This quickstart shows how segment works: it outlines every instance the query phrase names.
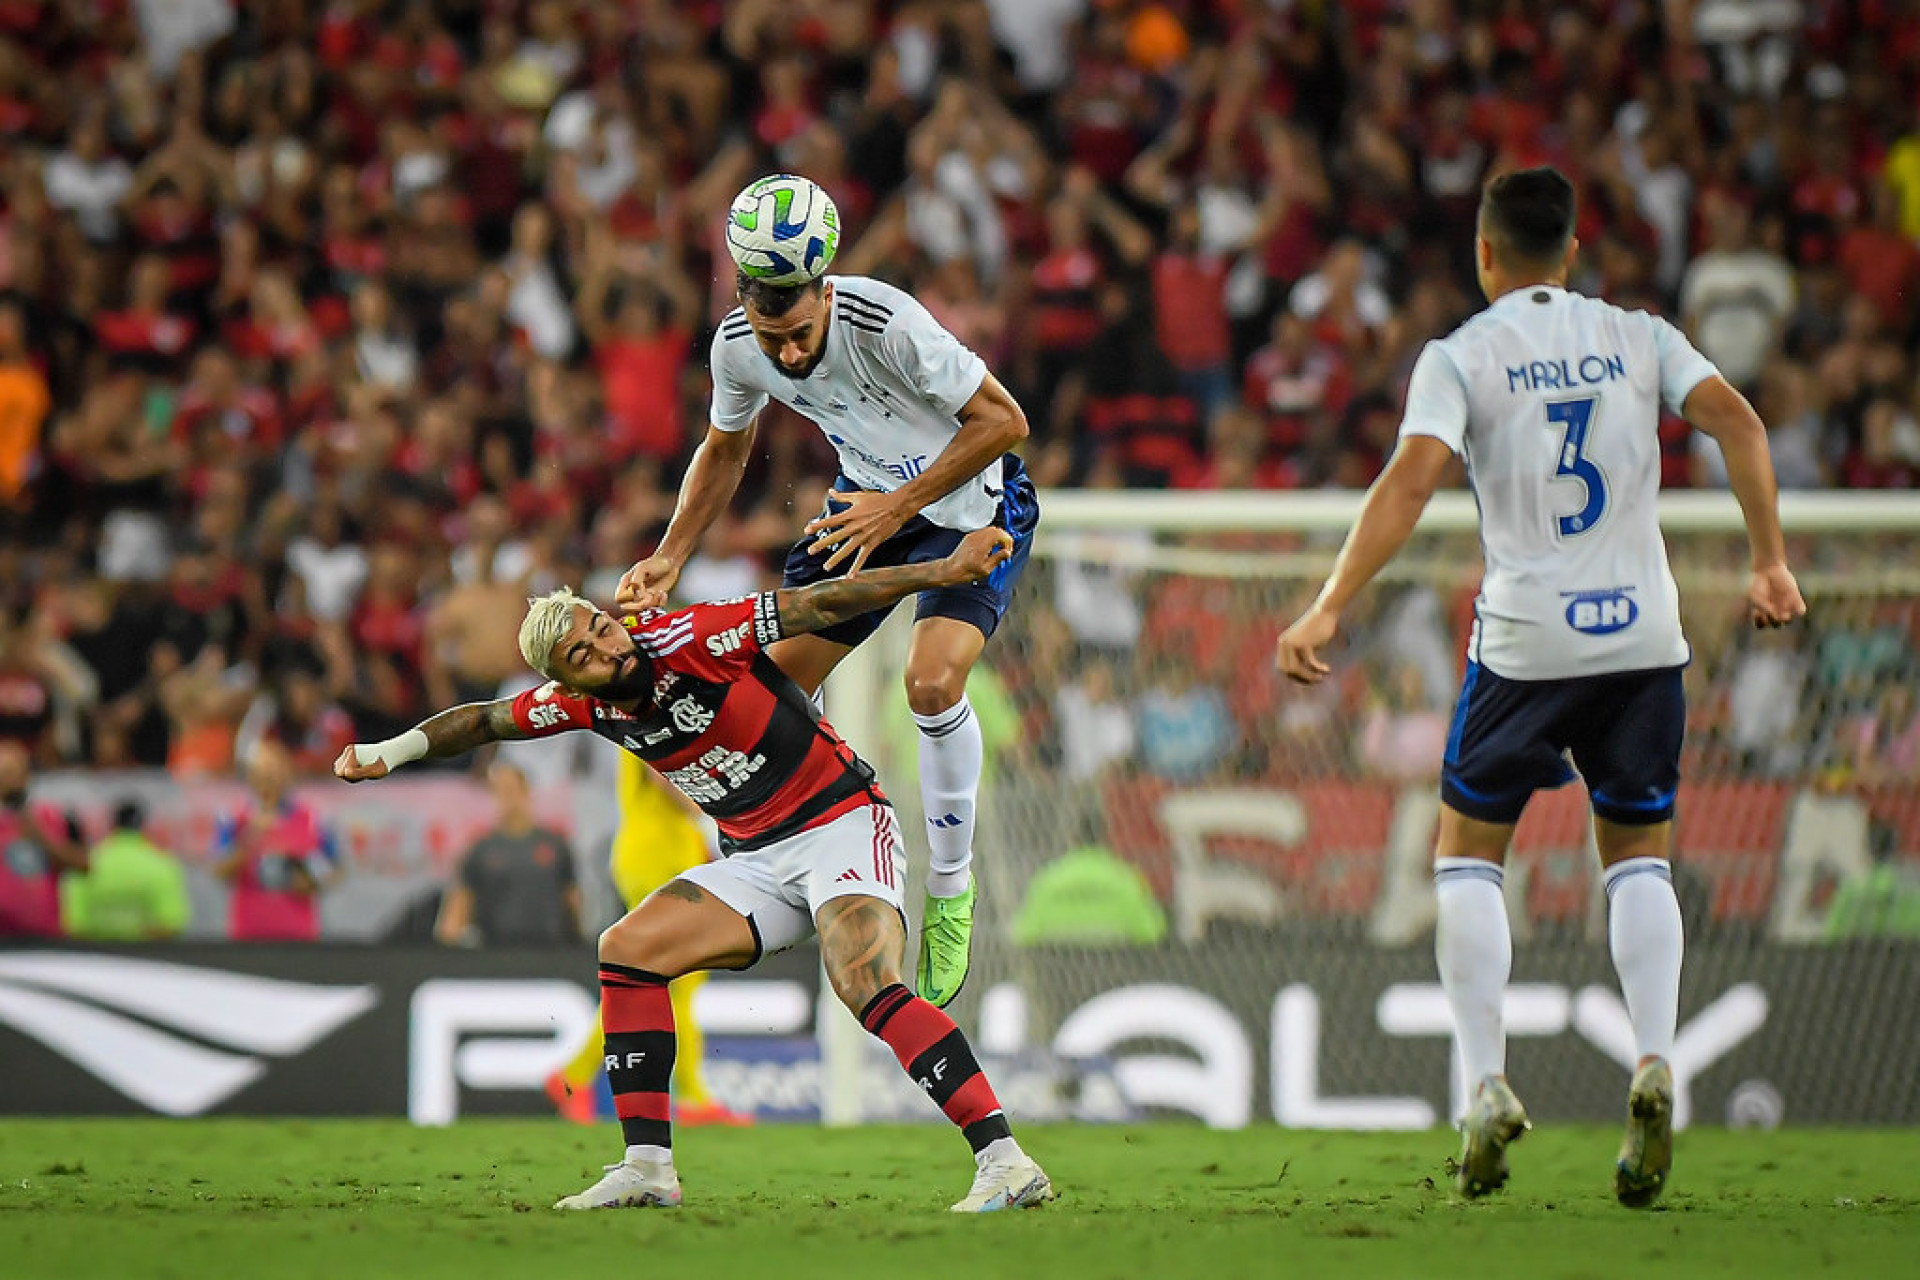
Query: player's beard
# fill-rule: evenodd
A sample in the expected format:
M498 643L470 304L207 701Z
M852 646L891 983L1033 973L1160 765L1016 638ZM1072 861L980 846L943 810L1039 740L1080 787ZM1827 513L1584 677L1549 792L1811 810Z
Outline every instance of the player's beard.
M802 381L809 377L819 364L824 353L824 341L821 348L812 355L801 368L796 370L785 365L775 358L770 356L766 357L780 375L792 381Z
M830 309L825 309L829 312L822 317L821 339L818 347L808 360L798 369L792 369L781 363L777 358L762 352L780 375L792 381L803 381L811 375L821 362L824 355L826 343L826 335L831 323Z
M653 676L651 664L636 648L629 662L623 662L621 672L595 692L595 696L604 702L623 703L650 699Z

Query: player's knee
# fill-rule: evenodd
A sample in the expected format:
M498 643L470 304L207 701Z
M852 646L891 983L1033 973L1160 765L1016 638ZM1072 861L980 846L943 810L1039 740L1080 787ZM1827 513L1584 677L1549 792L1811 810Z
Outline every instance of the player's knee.
M640 943L625 918L604 929L599 936L597 954L600 961L624 964L632 964L630 957Z
M924 716L937 715L955 706L964 695L967 671L956 666L940 665L926 670L910 669L905 675L905 688L908 702L913 714Z
M672 976L673 959L658 930L650 927L644 919L631 913L604 930L599 937L598 957L600 961Z

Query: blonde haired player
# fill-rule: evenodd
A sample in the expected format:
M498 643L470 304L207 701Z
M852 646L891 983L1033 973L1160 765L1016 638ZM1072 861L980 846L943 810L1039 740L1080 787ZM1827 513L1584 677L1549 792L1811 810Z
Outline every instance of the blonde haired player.
M645 760L716 822L727 857L681 872L603 933L598 950L607 1071L627 1151L594 1185L555 1204L561 1210L679 1205L683 1197L672 1154L671 1075L678 1045L668 984L699 969L741 969L818 934L826 977L834 993L942 1111L974 1153L974 1184L952 1211L972 1214L1036 1205L1054 1198L1049 1178L1022 1148L964 1033L947 1015L906 987L905 858L897 820L873 773L765 652L784 637L814 633L913 595L989 578L1014 552L1014 537L998 528L973 531L945 557L672 612L615 618L563 587L533 601L519 631L522 656L550 682L511 699L449 708L387 742L349 745L334 764L337 778L367 782L416 760L454 757L492 743L591 731Z
M618 758L615 795L619 818L610 853L610 875L623 907L631 911L654 891L680 874L709 862L709 847L697 807L663 782L638 758L621 751ZM698 971L669 983L669 994L679 1043L672 1080L674 1117L680 1125L751 1124L751 1117L734 1112L713 1098L704 1078L704 1037L693 1015L694 996L707 975ZM583 1124L598 1124L593 1087L603 1069L605 1042L603 1029L598 1020L574 1057L547 1080L546 1090L562 1117Z

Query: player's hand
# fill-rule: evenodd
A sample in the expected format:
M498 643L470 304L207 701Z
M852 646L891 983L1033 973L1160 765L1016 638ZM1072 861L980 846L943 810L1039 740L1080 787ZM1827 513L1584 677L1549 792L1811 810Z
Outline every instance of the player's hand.
M902 528L914 512L903 507L894 494L856 490L843 492L835 491L828 495L828 511L808 523L802 532L814 537L808 551L813 554L832 549L822 568L829 572L852 556L854 560L846 576L857 576L871 554Z
M333 765L334 775L341 780L350 783L379 779L387 776L390 771L388 764L383 760L376 758L369 763L361 763L360 751L363 744L353 744L344 749Z
M1337 632L1338 616L1316 607L1311 608L1283 633L1277 644L1276 664L1287 677L1295 682L1309 685L1319 683L1330 671L1330 667L1318 658L1318 651L1331 642Z
M991 526L968 534L944 562L953 577L953 586L980 581L988 577L1001 565L1007 562L1013 554L1014 542L1008 531Z
M677 582L681 569L680 565L662 556L656 555L634 565L621 578L616 591L615 612L637 612L656 609L664 609L668 606L670 592Z
M1747 596L1753 626L1767 629L1785 626L1806 615L1807 607L1793 574L1784 564L1754 571Z

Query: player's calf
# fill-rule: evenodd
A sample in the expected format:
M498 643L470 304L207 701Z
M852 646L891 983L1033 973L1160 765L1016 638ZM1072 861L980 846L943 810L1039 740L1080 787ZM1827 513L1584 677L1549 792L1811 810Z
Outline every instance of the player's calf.
M583 1192L560 1200L555 1207L565 1209L660 1206L671 1207L680 1204L680 1187L672 1163L669 1089L676 1050L673 1015L665 976L603 958L600 967L605 1064L626 1146L623 1161L606 1167L605 1176Z
M677 1046L673 1015L665 977L603 960L600 969L605 1045L605 1064L630 1160L671 1163L670 1084Z
M899 983L882 989L859 1013L863 1027L890 1047L909 1076L926 1092L968 1141L976 1159L976 1177L968 1195L951 1207L954 1212L977 1213L1037 1205L1055 1197L1044 1171L1019 1147L993 1089L963 1033L946 1014Z
M601 934L600 947L601 1022L604 1032L604 1062L626 1146L624 1158L594 1186L555 1205L566 1209L678 1205L681 1193L672 1160L670 1086L678 1047L668 980L696 970L749 963L755 954L751 930L743 918L687 879L675 879Z
M977 797L985 757L982 730L964 691L970 660L929 661L927 651L938 654L936 637L923 651L916 633L916 650L909 660L906 691L919 733L919 770L929 849L927 896L921 923L921 953L917 973L916 993L938 1007L948 1007L966 981L970 967L975 889L971 870ZM944 621L971 641L979 634L971 628L945 620L929 620L923 627Z
M944 1012L913 993L900 978L906 933L898 909L876 898L848 897L830 901L820 909L818 921L828 976L837 994L857 1015L867 1031L888 1045L903 1068L962 1133L976 1157L976 1177L968 1196L952 1207L955 1212L984 1212L1035 1205L1053 1198L1052 1186L1043 1171L1019 1146L992 1087L963 1032Z

